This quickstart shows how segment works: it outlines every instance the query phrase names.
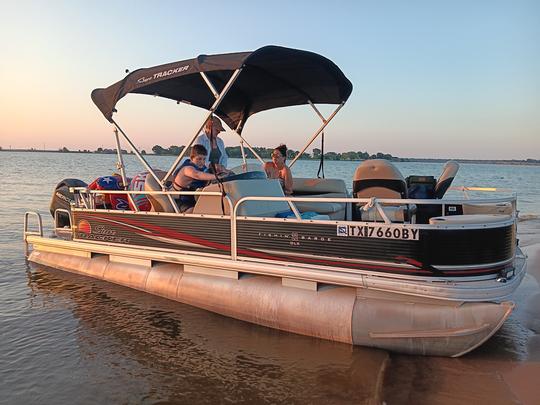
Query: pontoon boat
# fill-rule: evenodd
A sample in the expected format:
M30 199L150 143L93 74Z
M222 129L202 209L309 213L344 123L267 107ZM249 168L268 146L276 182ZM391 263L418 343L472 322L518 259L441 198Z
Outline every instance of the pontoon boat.
M421 174L405 179L394 164L384 160L361 161L352 179L294 178L294 195L286 197L278 181L266 178L261 168L246 164L246 147L263 164L263 160L243 135L243 127L250 115L279 107L309 105L322 123L289 165L293 166L337 114L351 94L352 84L332 61L314 53L268 45L253 52L198 56L197 58L133 71L114 85L92 91L92 99L104 116L114 125L120 172L125 187L119 191L93 190L80 180L66 179L54 191L51 209L55 225L55 237L43 237L40 215L38 230L29 226L30 213L25 214L25 242L33 247L29 261L113 282L246 321L304 335L413 354L459 356L481 345L500 328L513 309L511 296L525 275L526 260L516 241L517 212L515 195L493 198L467 198L468 188L460 199L444 196L460 166L450 161L439 179ZM113 117L118 100L131 93L148 94L203 108L207 111L200 127L166 173L154 170ZM245 163L231 176L196 191L171 191L168 185L191 144L213 113L222 119L239 138ZM128 190L120 139L126 142L148 171L143 190ZM135 203L119 211L99 204L99 198L122 193L131 201L144 194L151 201L152 211L140 211ZM180 213L175 200L181 193L197 196L193 213ZM335 104L334 112L326 118L316 105Z

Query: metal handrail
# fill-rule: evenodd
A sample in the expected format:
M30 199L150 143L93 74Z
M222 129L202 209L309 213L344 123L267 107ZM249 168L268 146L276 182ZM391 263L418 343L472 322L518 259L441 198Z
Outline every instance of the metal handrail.
M43 232L42 219L40 214L34 211L28 211L24 213L23 235L23 239L25 246L25 257L28 257L29 253L27 238L27 236L32 235L37 235L41 237L43 236ZM30 215L35 215L38 220L38 231L28 231L28 219Z
M421 205L441 205L444 214L444 207L447 205L457 205L462 204L466 201L467 204L484 204L511 203L515 212L515 205L517 197L514 193L512 196L486 199L469 199L465 200L459 199L398 199L374 198L328 197L288 197L250 196L242 197L234 205L228 195L224 195L228 202L230 211L231 233L231 260L237 260L237 223L239 207L247 201L262 201L287 202L291 208L297 220L303 221L299 212L294 203L299 202L326 203L326 202L343 203L363 203L362 209L376 209L380 214L386 224L392 223L383 210L383 206L393 205L398 206ZM74 187L69 190L73 192L77 191L90 194L130 194L135 195L139 194L156 195L199 195L222 196L222 192L196 191L140 191L118 190L90 190L85 187Z
M135 195L139 194L148 195L200 195L221 196L223 193L212 191L213 192L205 191L151 191L113 190L91 190L84 187L71 187L69 192L82 192L92 194L126 194Z
M23 235L25 241L27 235L34 235L43 236L43 232L42 219L40 214L34 211L26 211L24 215L24 231ZM37 217L38 221L38 231L29 231L28 228L28 219L29 215L34 215Z
M340 197L286 197L246 196L236 202L236 206L247 199L263 201L306 202L361 202L366 203L376 201L381 204L396 205L412 204L421 205L450 205L463 204L465 200L459 199L400 199L378 198L374 197L370 198ZM118 190L90 190L84 187L71 187L70 192L81 191L91 194L130 194L135 195L139 194L152 195L200 195L221 196L222 192L196 191L140 191ZM484 204L508 202L514 202L518 198L514 195L508 197L504 197L484 199L472 199L466 200L467 204Z
M273 197L247 196L240 199L236 204L237 207L242 202L249 200L272 201L312 202L340 202L344 203L351 202L364 203L375 202L390 205L404 205L408 204L423 205L450 205L463 204L465 200L453 199L396 199L378 198L374 197L370 198L340 197ZM466 200L466 204L486 204L493 203L512 202L516 200L516 196L504 197L488 199L482 199Z

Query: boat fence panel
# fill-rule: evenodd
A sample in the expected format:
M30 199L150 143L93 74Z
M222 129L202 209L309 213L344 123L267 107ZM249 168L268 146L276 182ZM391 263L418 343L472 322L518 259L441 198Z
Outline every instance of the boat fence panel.
M344 221L302 219L298 213L292 218L243 217L238 215L239 207L247 201L282 201L291 204L298 202L331 202L369 205L380 208L384 205L425 204L445 206L463 204L463 200L436 200L282 197L243 197L234 204L227 198L231 215L186 214L88 209L88 206L95 206L93 197L99 194L167 194L171 196L181 194L222 196L219 192L117 191L74 189L83 196L76 201L84 207L75 209L74 221L75 239L188 251L209 254L230 255L233 260L241 260L246 257L280 261L307 262L325 266L341 266L349 268L370 268L365 262L376 260L386 262L384 266L374 267L376 271L396 271L396 265L407 264L411 268L398 270L403 274L428 275L434 273L434 266L465 266L504 262L513 256L514 250L516 214L493 216L491 223L469 221L459 222L447 220L426 224L403 223L379 222ZM477 206L515 203L515 196L504 198L467 200L467 204ZM500 266L482 270L479 274L489 274L500 270ZM460 276L455 270L451 275ZM482 217L471 215L471 219ZM447 218L466 217L462 215Z

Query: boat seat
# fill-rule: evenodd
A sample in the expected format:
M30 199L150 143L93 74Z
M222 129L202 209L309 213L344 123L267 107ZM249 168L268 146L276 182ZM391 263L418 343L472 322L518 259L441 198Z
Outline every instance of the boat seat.
M293 178L293 197L324 198L344 198L348 197L348 191L345 182L341 179L300 178ZM343 220L346 216L346 203L334 202L294 202L300 212L316 212L320 214L327 215L333 220Z
M435 198L440 199L442 198L450 186L454 179L457 173L459 168L459 164L454 161L447 161L443 168L443 171L436 183L435 188Z
M223 183L224 190L234 206L241 198L249 196L278 197L284 197L284 193L278 180L274 179L245 179L241 180L236 180ZM246 201L240 206L237 213L240 216L273 217L278 213L291 209L286 201ZM223 205L225 213L222 212L221 196L200 195L196 202L193 212L195 214L230 215L229 204L225 200ZM201 191L205 191L220 192L219 184L211 184Z
M382 206L383 210L385 214L391 222L396 222L400 223L405 222L406 218L407 206ZM361 220L368 222L383 222L384 219L376 208L371 208L367 210L361 210Z
M334 193L343 193L347 196L347 190L345 182L341 179L310 178L298 178L294 177L293 180L293 191L300 194L311 194Z
M174 208L169 199L166 195L146 195L152 206L152 211L157 212L175 212ZM146 176L144 187L144 191L162 191L162 187L151 174ZM158 178L162 179L166 174L166 172L160 170L156 170L155 172Z
M362 162L356 169L353 180L353 196L356 198L363 198L400 199L407 198L407 184L401 172L389 161L382 159L373 159ZM381 205L385 213L392 222L403 222L408 219L413 208L406 205L397 204L393 205ZM365 208L363 203L357 203L355 211L355 219L363 221L375 221L379 222L384 220L378 211L375 207Z
M514 210L512 205L509 201L505 203L487 204L469 204L465 203L462 205L463 213L464 215L481 214L497 214L512 215Z
M443 225L441 224L458 225L474 224L476 225L489 224L507 221L511 219L511 215L493 214L474 214L472 215L457 215L445 216L433 217L429 219L429 224L434 225Z

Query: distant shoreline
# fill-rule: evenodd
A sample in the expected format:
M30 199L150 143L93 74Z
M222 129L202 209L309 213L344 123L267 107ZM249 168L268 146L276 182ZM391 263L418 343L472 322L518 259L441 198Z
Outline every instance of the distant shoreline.
M423 163L444 163L450 160L456 161L460 163L479 164L519 165L530 166L540 166L540 159L529 159L525 160L507 159L464 159L456 158L452 159L436 158L408 158L392 157L389 161L400 162ZM76 151L70 150L66 151L54 150L24 149L16 148L18 149L0 149L0 152L42 152L46 153L73 154L94 154L99 155L116 154L116 151L99 152L86 150L80 150ZM362 161L367 159L338 159L340 160L324 159L327 161ZM146 156L177 156L172 154L158 154L151 153L142 155ZM319 160L319 158L300 158L303 160ZM123 150L123 154L134 155L133 151L132 153Z

